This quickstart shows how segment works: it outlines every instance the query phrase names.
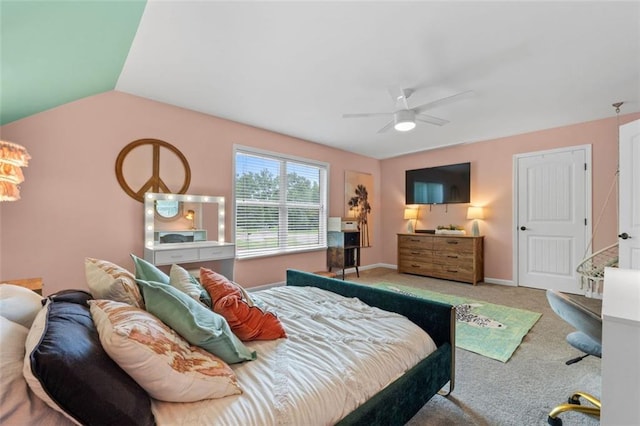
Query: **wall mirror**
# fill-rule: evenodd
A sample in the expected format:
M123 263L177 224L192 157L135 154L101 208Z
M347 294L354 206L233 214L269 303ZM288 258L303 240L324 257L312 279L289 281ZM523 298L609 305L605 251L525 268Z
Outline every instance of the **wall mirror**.
M224 243L225 203L224 197L220 196L192 195L186 194L146 193L144 198L145 202L145 246L151 248L166 244L193 243L202 243L211 242Z
M182 203L176 200L156 200L154 208L155 208L155 213L160 220L165 219L175 219L182 211Z

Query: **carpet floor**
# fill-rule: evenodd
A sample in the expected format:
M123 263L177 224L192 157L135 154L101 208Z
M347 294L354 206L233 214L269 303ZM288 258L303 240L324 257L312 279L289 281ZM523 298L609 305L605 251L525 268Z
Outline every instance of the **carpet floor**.
M508 362L504 363L460 348L456 348L456 382L454 391L447 397L436 395L408 422L407 426L474 425L488 426L501 425L517 426L546 425L548 413L555 406L565 402L574 391L585 391L599 398L601 385L600 372L600 358L590 357L568 367L564 362L581 354L565 342L565 336L574 329L554 314L548 304L544 290L481 283L476 286L467 284L397 273L394 269L377 268L369 270L361 271L358 279L355 274L349 274L345 279L363 284L388 283L414 287L537 312L542 314ZM580 425L599 426L599 419L578 413L567 412L560 415L565 426ZM601 308L601 300L575 296L580 302L598 313Z

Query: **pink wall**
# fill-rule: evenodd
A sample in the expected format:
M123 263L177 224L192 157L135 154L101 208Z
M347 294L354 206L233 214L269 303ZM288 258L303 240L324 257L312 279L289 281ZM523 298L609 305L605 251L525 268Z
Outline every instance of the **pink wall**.
M383 249L383 262L397 264L396 232L405 232L407 220L403 220L405 170L454 163L470 161L472 166L472 185L471 204L485 206L485 220L480 221L481 234L485 235L485 278L501 281L512 281L512 266L513 158L514 154L538 151L578 145L592 145L593 187L593 222L599 216L616 171L618 162L617 122L616 117L471 144L451 147L393 158L381 162L381 189L383 210L382 239L394 243L385 245ZM472 222L465 218L468 204L443 206L422 206L417 228L435 229L437 225L456 224L464 225L469 233ZM594 248L598 249L615 242L617 238L616 197L606 205L599 227L594 236ZM640 113L620 117L620 125L640 117Z
M232 144L239 144L330 163L329 216L341 216L344 204L344 171L353 170L373 174L375 188L379 187L379 161L317 144L118 92L109 92L71 103L1 127L1 138L24 145L33 157L28 168L24 169L26 180L22 187L22 199L17 202L0 204L0 279L43 276L47 294L66 288L86 288L84 276L84 257L94 257L108 260L132 270L133 265L128 253L143 255L143 217L142 204L132 199L120 188L115 175L115 161L120 150L132 141L143 138L161 139L177 147L188 159L193 174L189 193L223 195L230 201L232 193ZM324 269L326 264L325 251L237 261L234 276L239 283L250 286L284 281L286 267L312 271ZM379 245L362 250L362 264L380 263L382 250ZM380 233L379 201L373 201L373 242ZM232 229L231 203L228 202L226 229Z
M109 260L129 269L134 268L128 253L142 255L142 205L125 194L115 179L114 164L119 151L131 141L143 138L157 138L173 144L188 158L192 172L191 193L231 196L233 144L241 144L330 163L330 216L342 216L344 205L344 171L351 170L370 173L374 176L373 247L362 250L362 265L396 264L396 234L406 230L406 221L402 219L404 203L404 171L408 169L468 161L472 162L472 204L487 205L487 219L481 222L481 231L485 236L485 276L490 279L510 281L512 277L512 159L515 154L591 143L593 158L593 219L599 215L617 165L617 122L612 118L482 142L414 154L381 161L164 104L116 92L109 92L68 104L4 126L0 130L1 138L25 145L33 158L25 173L26 181L22 186L22 201L0 204L0 279L43 276L47 294L66 288L86 288L83 267L84 258L88 256ZM311 271L325 268L325 252L310 253L236 261L236 281L251 286L284 281L284 270L291 267ZM464 224L469 231L470 223L465 219L466 205L422 209L418 228L433 228L439 224ZM615 205L609 205L596 235L595 248L614 242L616 231ZM621 124L639 118L640 113L620 117ZM226 229L232 228L230 209Z

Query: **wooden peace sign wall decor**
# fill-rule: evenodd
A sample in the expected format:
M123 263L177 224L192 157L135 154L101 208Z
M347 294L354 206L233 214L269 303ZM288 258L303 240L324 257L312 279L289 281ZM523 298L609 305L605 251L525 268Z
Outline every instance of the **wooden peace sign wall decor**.
M130 143L122 149L117 158L115 167L117 179L120 185L127 194L138 201L143 202L145 192L164 193L172 193L185 194L189 187L191 178L190 168L185 156L174 146L164 141L156 139L140 139ZM125 160L132 163L135 167L126 167ZM148 157L151 157L151 164L148 163ZM161 175L161 166L165 173Z

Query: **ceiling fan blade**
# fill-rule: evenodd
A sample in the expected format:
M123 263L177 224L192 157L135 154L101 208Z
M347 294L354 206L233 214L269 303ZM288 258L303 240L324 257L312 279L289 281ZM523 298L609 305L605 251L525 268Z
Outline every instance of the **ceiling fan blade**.
M354 113L352 114L343 114L342 118L359 118L364 117L383 116L387 116L393 114L391 113Z
M450 122L450 121L436 117L428 115L422 114L416 114L415 118L419 121L425 122L431 124L441 126L446 124Z
M467 91L456 94L446 97L427 103L412 108L416 113L420 113L429 109L439 106L447 104L451 102L459 100L469 96L475 93L471 90Z
M394 121L392 120L389 122L383 127L379 130L378 131L377 133L383 133L387 131L393 127L394 123Z

